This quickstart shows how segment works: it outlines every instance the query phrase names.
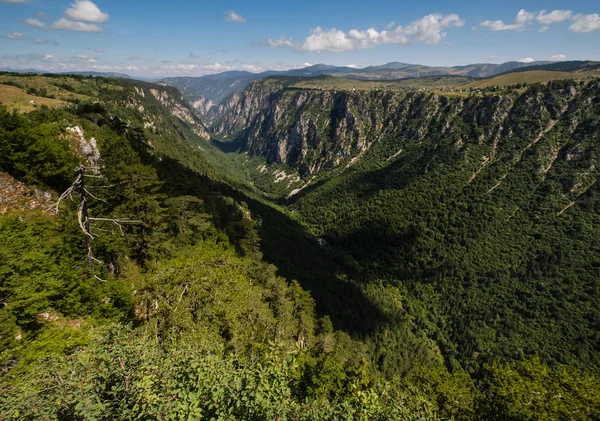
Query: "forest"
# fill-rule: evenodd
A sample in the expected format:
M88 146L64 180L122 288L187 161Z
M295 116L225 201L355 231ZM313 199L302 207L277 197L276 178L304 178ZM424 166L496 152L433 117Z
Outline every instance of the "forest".
M377 154L400 141L391 134L352 169L329 179L284 204L266 196L233 171L228 158L203 137L202 122L172 115L173 104L189 110L176 90L147 83L71 76L45 89L58 98L67 92L77 95L60 108L39 107L23 113L0 105L0 171L32 188L51 192L53 204L74 181L78 167L94 168L87 180L89 214L101 220L92 225L94 266L87 265L86 239L78 222L79 198L76 194L54 206L8 206L0 218L0 412L8 419L35 420L193 419L236 420L471 420L596 419L600 418L599 197L597 178L600 107L598 88L589 84L571 106L579 124L560 118L549 135L571 160L560 160L546 176L537 170L544 141L527 151L515 165L508 135L505 158L467 183L478 162L465 163L465 151L454 148L454 139L431 136L426 142L413 142L397 160L383 167ZM535 97L548 109L561 98L553 94L578 82L554 82L548 86L528 86L510 119L521 132L537 132L549 117L532 111L530 98ZM464 118L461 136L468 139L480 130L477 118ZM93 164L80 146L94 138L100 159ZM85 140L71 135L73 127L81 128ZM487 193L507 171L502 185Z

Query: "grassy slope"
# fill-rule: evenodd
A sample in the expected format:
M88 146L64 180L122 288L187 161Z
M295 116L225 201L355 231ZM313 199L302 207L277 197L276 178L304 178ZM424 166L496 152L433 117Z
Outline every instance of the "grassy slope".
M471 81L473 78L457 76L435 76L437 77L414 78L410 78L386 81L367 81L354 79L335 77L320 77L305 79L293 84L291 88L303 89L346 90L370 90L374 89L391 90L402 90L425 87L438 88L448 88L462 85Z
M546 83L555 80L582 79L595 76L599 74L592 72L569 72L553 71L536 70L532 71L517 72L505 74L491 78L476 81L466 84L463 88L484 88L494 86L508 86L525 83Z
M32 95L28 94L18 87L6 85L0 85L0 103L10 109L15 109L20 112L29 112L36 108L36 105L29 103L32 101L39 105L45 105L51 107L57 107L65 104L65 102L60 100Z

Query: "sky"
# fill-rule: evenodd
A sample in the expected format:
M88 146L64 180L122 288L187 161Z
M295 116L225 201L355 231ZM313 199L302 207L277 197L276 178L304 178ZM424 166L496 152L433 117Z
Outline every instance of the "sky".
M198 76L232 70L260 71L299 68L319 63L342 66L359 67L395 62L441 66L518 61L600 60L600 4L597 0L545 1L491 1L473 0L408 2L393 0L302 0L220 1L180 0L168 2L157 0L0 0L0 68L45 70L58 72L71 71L118 72L140 77Z

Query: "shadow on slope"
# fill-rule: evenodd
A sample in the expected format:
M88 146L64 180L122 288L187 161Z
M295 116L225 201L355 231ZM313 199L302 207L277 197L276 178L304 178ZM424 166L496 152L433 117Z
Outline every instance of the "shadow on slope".
M342 267L345 263L331 254L326 248L321 247L316 239L310 235L302 225L293 219L269 205L253 198L224 182L215 180L193 171L171 158L162 157L161 161L152 163L157 170L160 178L164 183L163 193L171 196L190 195L203 199L208 207L218 208L223 196L230 197L239 202L245 202L252 213L254 219L260 221L257 228L261 239L260 250L263 254L264 260L275 265L281 275L289 280L296 279L304 289L310 291L319 314L329 316L335 328L356 335L366 335L372 332L381 324L388 322L380 309L369 300L358 285L344 279ZM233 243L239 251L241 238L232 238Z

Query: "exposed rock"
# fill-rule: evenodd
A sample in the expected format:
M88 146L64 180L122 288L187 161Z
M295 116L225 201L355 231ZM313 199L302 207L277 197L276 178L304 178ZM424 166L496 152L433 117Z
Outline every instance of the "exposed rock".
M568 109L570 131L574 130L584 114L583 110L592 107L594 103L584 101L591 95L597 97L597 89L592 82L581 88L559 88L544 97L534 89L526 91L509 90L498 94L449 97L429 93L401 91L351 91L287 89L289 83L281 78L268 78L249 84L242 94L234 93L218 107L220 115L213 123L211 130L225 136L242 135L249 155L260 155L266 157L269 163L284 164L298 170L301 175L315 174L325 169L334 168L343 164L347 168L362 158L374 145L383 140L395 142L383 160L396 158L410 144L417 145L423 142L448 142L458 151L466 154L470 147L480 146L482 151L471 175L471 182L487 167L510 155L514 166L525 153L552 134L557 123L564 118ZM502 149L506 142L518 142L518 151ZM527 125L521 124L524 111L528 113L533 124ZM577 110L569 109L578 97ZM553 145L550 149L554 152L559 145Z
M90 167L95 172L100 172L100 155L95 138L86 139L83 131L81 127L77 126L75 127L67 127L67 132L70 136L71 146L76 155L86 160L86 166Z
M45 211L49 208L52 203L52 194L48 191L43 191L20 182L15 179L6 173L0 172L0 214L5 214L11 211L18 211L28 209L41 209Z
M210 139L210 135L202 123L197 116L193 114L186 104L180 93L176 97L167 90L161 90L152 88L148 90L163 106L167 107L172 115L182 121L188 124L191 129L199 136L205 139Z

